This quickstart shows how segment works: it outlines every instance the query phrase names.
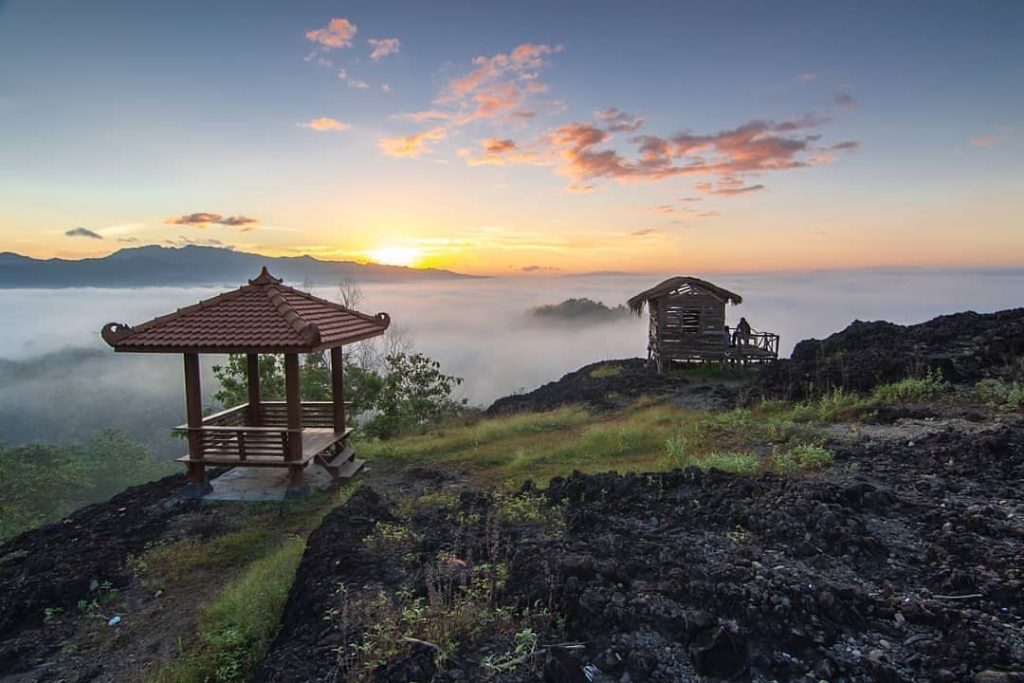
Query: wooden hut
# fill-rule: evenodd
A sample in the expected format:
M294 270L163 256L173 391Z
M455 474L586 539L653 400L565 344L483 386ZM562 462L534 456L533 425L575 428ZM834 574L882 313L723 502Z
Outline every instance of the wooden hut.
M183 354L187 423L176 429L187 436L188 454L178 460L186 465L189 481L185 495L198 498L212 490L206 476L206 466L288 468L286 498L302 496L309 490L303 479L304 469L312 462L324 467L335 479L353 475L361 464L348 442L352 429L347 428L344 397L342 345L382 335L391 323L388 314L367 315L282 284L265 269L244 286L133 327L111 322L102 329L102 338L118 352ZM248 403L203 417L199 357L201 353L247 355ZM330 350L333 395L331 401L301 401L299 355ZM259 381L259 354L284 354L286 401L263 401Z
M630 310L640 316L646 304L649 310L648 359L656 364L659 374L672 362L763 362L777 359L779 338L777 334L752 330L743 320L733 331L726 324L725 308L727 303L735 305L743 303L740 295L698 278L685 276L676 276L638 294L627 301Z

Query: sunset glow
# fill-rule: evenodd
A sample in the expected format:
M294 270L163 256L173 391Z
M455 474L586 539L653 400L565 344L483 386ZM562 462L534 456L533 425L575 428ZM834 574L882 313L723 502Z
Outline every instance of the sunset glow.
M569 4L475 8L439 3L428 13L420 3L308 3L300 9L277 3L246 3L244 26L231 2L197 11L188 4L157 4L159 21L105 3L0 1L0 150L0 249L41 258L84 258L145 245L207 245L259 253L442 268L477 274L538 276L606 270L637 272L797 270L883 266L1024 266L1022 139L1024 130L1024 4L832 3L751 8L720 4L599 5L588 10L588 22ZM39 36L60 43L61 50L39 49ZM193 37L198 48L182 52L180 35ZM76 54L76 70L65 67L68 53Z
M411 267L416 266L421 255L419 251L410 247L396 246L383 246L369 252L369 256L373 262L385 265L391 265L407 267Z

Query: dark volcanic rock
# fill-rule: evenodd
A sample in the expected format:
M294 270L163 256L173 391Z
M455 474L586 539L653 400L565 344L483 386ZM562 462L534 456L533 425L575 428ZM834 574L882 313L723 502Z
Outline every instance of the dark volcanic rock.
M98 595L97 588L105 583L116 589L125 586L132 576L124 564L130 555L141 553L148 544L161 536L175 518L199 505L198 501L182 499L180 492L185 483L184 475L176 475L128 489L108 501L81 508L63 520L22 534L0 546L0 575L4 579L0 591L0 676L30 666L35 655L46 654L39 649L48 647L46 639L38 637L47 609L74 610L79 600L92 600Z
M497 400L485 411L490 416L528 411L544 411L571 404L581 404L593 409L611 409L628 404L632 399L646 395L673 396L688 407L720 408L734 406L737 392L736 382L697 383L675 374L658 375L653 365L639 358L617 360L609 360L590 364L527 393L507 396Z
M543 651L533 664L496 673L480 666L485 657L509 650L488 631L462 644L443 665L432 668L429 649L413 643L373 673L376 680L467 681L573 681L582 673L596 681L796 680L893 681L940 680L1010 680L1024 668L1024 519L1024 418L1008 417L970 432L938 431L909 442L886 440L834 447L839 466L815 477L739 476L694 468L651 474L574 475L552 480L545 497L565 524L490 525L488 494L463 493L455 510L414 513L406 522L417 534L416 546L387 554L369 552L363 541L374 520L391 520L394 513L366 488L329 516L310 540L278 638L253 680L290 682L334 680L340 668L333 647L358 641L369 625L354 618L342 627L324 620L325 611L338 606L337 585L372 596L402 590L424 596L424 560L454 549L472 572L474 563L502 561L509 571L495 603L505 610L545 604L557 615L560 632L541 633L538 643L582 643L583 649Z
M797 344L790 358L764 367L760 375L755 395L789 398L801 398L826 392L838 387L851 391L867 391L879 384L896 381L932 370L938 371L949 381L956 383L972 383L987 377L1011 377L1022 370L1015 362L1024 352L1024 307L990 314L967 312L941 316L921 324L906 326L885 322L856 322L823 340L809 339Z

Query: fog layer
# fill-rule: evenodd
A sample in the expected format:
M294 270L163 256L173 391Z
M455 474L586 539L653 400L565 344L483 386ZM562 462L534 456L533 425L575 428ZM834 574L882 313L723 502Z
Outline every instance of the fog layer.
M181 445L166 438L167 428L182 421L180 358L115 354L100 341L99 329L109 321L135 324L218 293L204 288L86 289L54 290L0 290L0 316L8 323L0 342L0 359L21 362L0 364L0 437L6 444L36 439L72 439L104 426L129 427L134 434L160 433L147 443L163 443L160 452L180 451ZM387 310L394 322L412 333L416 349L440 361L446 372L465 378L462 392L473 404L484 405L512 391L532 388L592 361L646 355L646 320L633 317L607 323L583 325L545 324L528 315L531 308L583 296L614 306L663 278L649 275L495 279L411 284L365 284L361 309L369 313ZM705 277L744 296L744 304L727 310L730 325L744 315L755 329L781 333L783 355L800 339L826 336L857 319L912 323L964 309L986 312L1024 305L1024 271L894 271L890 270L751 275L710 275ZM336 285L314 285L317 295L337 300ZM208 366L222 359L206 358L206 395L214 391ZM91 349L103 352L85 354L67 349Z

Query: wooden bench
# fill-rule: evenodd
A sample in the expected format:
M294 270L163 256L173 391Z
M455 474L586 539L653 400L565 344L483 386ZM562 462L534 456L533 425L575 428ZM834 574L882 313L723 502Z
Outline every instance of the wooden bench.
M332 428L305 428L298 430L277 427L213 426L192 428L178 427L175 431L186 434L198 433L203 455L198 459L188 455L178 458L177 462L225 466L281 467L306 466L319 456L321 464L330 464L338 454L344 455L344 445L353 431L352 427L336 433ZM297 459L288 459L290 441L301 433L302 447L301 457Z

